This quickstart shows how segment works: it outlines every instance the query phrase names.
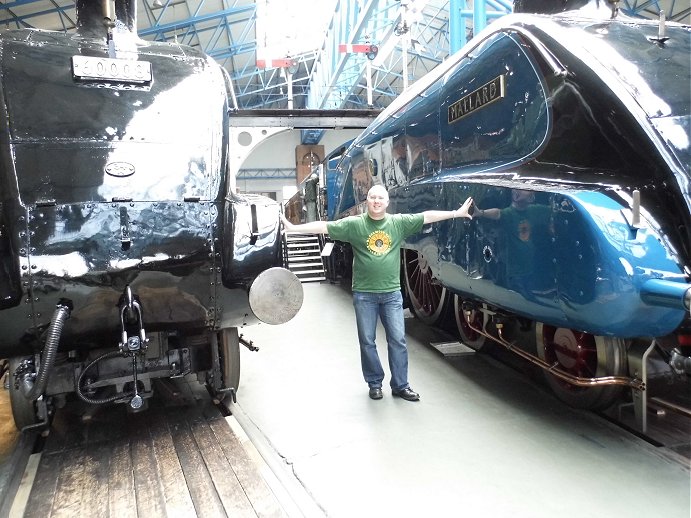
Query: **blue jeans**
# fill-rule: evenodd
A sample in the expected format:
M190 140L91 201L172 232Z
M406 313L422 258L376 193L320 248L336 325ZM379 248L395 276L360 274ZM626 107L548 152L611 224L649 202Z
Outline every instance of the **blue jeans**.
M362 369L364 378L370 387L381 387L385 375L378 355L375 341L376 335L377 320L380 318L385 330L388 347L388 357L391 374L390 386L395 392L408 387L408 353L405 337L405 327L402 303L402 293L398 291L387 293L353 292L353 298L360 348Z

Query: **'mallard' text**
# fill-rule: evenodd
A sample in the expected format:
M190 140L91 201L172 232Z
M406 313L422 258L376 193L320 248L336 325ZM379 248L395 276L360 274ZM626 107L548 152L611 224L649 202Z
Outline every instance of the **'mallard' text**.
M500 75L474 91L460 99L448 107L448 123L450 124L455 122L477 110L485 107L497 100L505 97L505 75Z

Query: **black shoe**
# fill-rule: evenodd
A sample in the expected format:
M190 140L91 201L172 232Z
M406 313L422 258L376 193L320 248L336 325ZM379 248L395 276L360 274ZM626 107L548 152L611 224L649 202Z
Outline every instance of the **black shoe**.
M369 397L374 400L378 400L383 398L383 393L381 388L377 387L371 387L369 390Z
M392 391L393 395L399 397L408 401L418 401L420 398L419 394L413 391L409 386L405 388L397 391Z

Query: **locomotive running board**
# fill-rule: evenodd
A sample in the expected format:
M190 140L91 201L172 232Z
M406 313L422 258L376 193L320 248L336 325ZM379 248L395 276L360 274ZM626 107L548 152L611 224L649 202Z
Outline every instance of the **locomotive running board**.
M476 352L475 350L471 348L460 342L430 342L430 345L446 357L461 356L472 354Z

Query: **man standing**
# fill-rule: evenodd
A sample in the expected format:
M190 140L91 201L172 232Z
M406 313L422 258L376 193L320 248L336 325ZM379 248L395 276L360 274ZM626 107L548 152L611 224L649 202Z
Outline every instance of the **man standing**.
M432 210L414 214L386 214L389 203L388 191L381 185L374 185L367 193L367 213L334 221L317 221L296 225L281 217L286 231L320 234L328 234L332 239L350 243L353 253L352 292L360 347L363 376L369 387L369 398L381 400L384 373L377 351L375 341L377 320L381 319L387 339L392 394L409 401L418 401L420 396L410 388L408 381L408 358L400 282L400 247L405 238L420 231L423 225L459 217L472 217L469 213L473 201L469 197L459 209L451 211Z

